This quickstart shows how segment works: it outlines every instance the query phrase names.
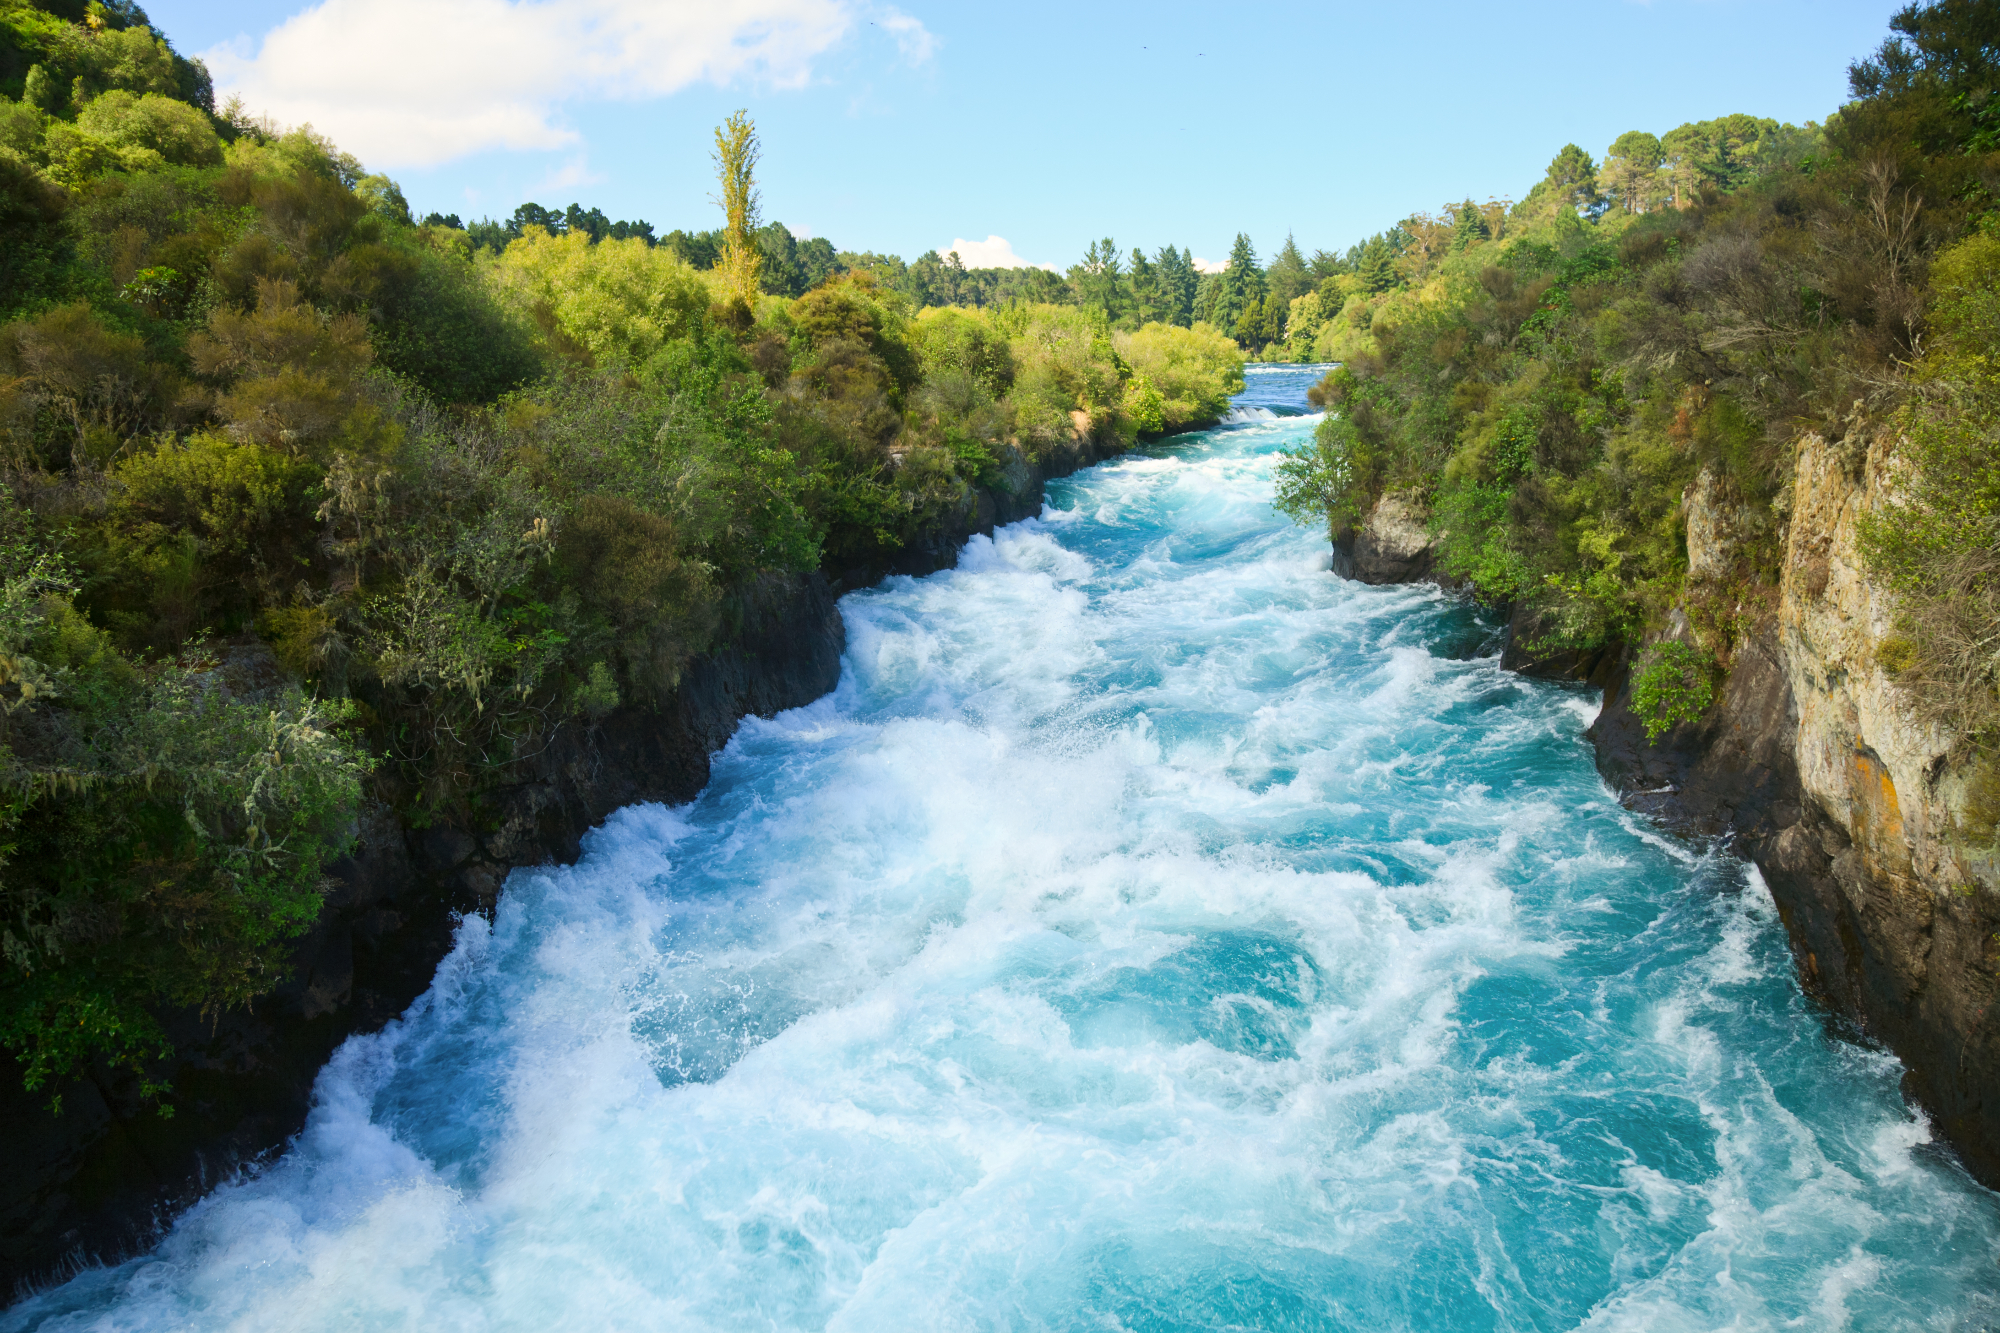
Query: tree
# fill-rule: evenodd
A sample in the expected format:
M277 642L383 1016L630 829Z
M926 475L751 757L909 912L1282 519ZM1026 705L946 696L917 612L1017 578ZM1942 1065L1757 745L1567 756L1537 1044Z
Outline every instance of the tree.
M1101 311L1108 321L1115 322L1121 313L1125 298L1124 285L1121 281L1122 262L1112 238L1108 237L1091 243L1082 262L1070 268L1069 275L1079 305Z
M799 259L797 241L782 223L773 221L757 231L756 238L760 253L760 289L767 293L791 297L801 296L810 285Z
M1596 166L1589 154L1573 143L1565 145L1551 162L1544 179L1530 194L1524 205L1537 206L1544 215L1552 218L1563 211L1594 213L1601 209Z
M1655 188L1658 172L1664 157L1661 141L1651 133L1635 130L1622 135L1610 146L1600 175L1610 198L1623 213L1630 214L1647 212Z
M1142 325L1149 322L1169 323L1170 303L1162 283L1160 269L1147 258L1142 248L1134 247L1129 256L1128 285L1131 313L1136 323Z
M1399 225L1408 240L1401 256L1399 267L1404 277L1412 283L1422 282L1448 251L1455 248L1456 228L1453 214L1447 209L1436 217L1423 214L1413 214Z
M1292 236L1289 232L1283 244L1267 270L1267 282L1269 293L1288 307L1291 300L1313 289L1316 284Z
M507 225L513 236L518 237L530 226L540 226L554 235L566 234L568 227L565 215L559 211L545 208L533 202L528 202L517 206Z
M942 284L948 305L958 305L965 302L967 284L966 279L967 271L958 252L954 249L944 256L941 275Z
M1889 24L1894 33L1872 57L1852 63L1849 68L1850 87L1856 99L1907 93L1928 84L1941 85L1945 91L1963 96L1978 92L1990 95L2000 73L2000 11L1987 0L1934 0L1930 3L1909 3L1893 15Z
M612 224L606 215L596 207L586 211L573 201L565 211L564 222L567 231L584 233L593 242L599 241L611 234Z
M819 285L834 275L845 271L832 244L823 237L815 237L800 244L797 249L797 258L808 290Z
M690 233L676 228L659 242L660 246L694 269L707 270L717 267L721 258L723 233L720 229L703 232Z
M1453 214L1453 231L1450 246L1453 253L1462 252L1476 242L1491 240L1493 231L1483 212L1468 198L1461 203Z
M1178 251L1170 244L1156 252L1155 260L1162 292L1168 313L1162 316L1162 321L1182 327L1188 327L1193 323L1196 299L1201 275L1194 268L1191 251L1184 248Z
M1232 246L1229 262L1217 284L1210 322L1223 329L1235 329L1247 307L1261 303L1267 291L1266 279L1247 234L1238 233Z
M908 298L911 304L921 309L929 306L950 304L945 288L946 281L943 259L932 249L924 252L903 269L901 273L890 285Z
M717 265L742 301L753 307L758 294L762 254L755 235L758 228L760 197L753 174L761 153L753 121L740 109L715 131L715 149L712 158L716 168L720 194L714 201L724 210L726 219L722 252Z
M1397 261L1407 243L1407 234L1399 227L1369 238L1350 249L1346 262L1350 271L1360 278L1370 292L1381 293L1395 286L1398 279Z
M1283 341L1289 303L1280 301L1275 291L1260 299L1246 303L1232 330L1237 341L1248 350L1258 353L1272 344Z

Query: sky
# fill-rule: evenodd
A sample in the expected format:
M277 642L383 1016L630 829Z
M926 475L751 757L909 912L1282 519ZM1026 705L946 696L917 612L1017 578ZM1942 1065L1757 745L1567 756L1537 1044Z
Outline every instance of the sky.
M903 255L956 245L967 262L1070 264L1099 236L1152 251L1167 243L1219 262L1240 230L1267 256L1291 233L1303 250L1343 249L1405 216L1462 198L1521 197L1567 141L1599 157L1616 135L1740 111L1799 123L1822 119L1844 101L1846 64L1880 45L1895 0L1492 0L1413 3L1116 4L802 0L142 0L156 27L214 71L218 90L285 125L307 122L401 185L414 211L505 217L522 201L601 208L611 217L649 220L658 232L719 226L710 153L713 126L741 107L757 122L764 216L843 248Z

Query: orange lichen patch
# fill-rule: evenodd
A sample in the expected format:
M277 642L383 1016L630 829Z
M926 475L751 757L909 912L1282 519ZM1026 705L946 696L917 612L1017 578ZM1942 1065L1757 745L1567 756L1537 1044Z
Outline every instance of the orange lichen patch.
M1870 753L1858 748L1853 753L1850 765L1849 783L1857 818L1853 834L1879 870L1906 877L1910 871L1910 856L1899 799L1890 772Z

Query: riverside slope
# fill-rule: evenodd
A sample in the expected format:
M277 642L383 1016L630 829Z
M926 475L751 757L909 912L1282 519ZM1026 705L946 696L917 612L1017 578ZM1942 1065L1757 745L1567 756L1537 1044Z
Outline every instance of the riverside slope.
M1144 451L1055 486L1044 515L969 542L956 569L850 593L840 688L815 704L740 727L693 803L622 809L591 833L576 865L515 872L490 916L467 917L433 987L396 1023L345 1043L320 1076L308 1128L280 1160L189 1209L154 1253L79 1277L0 1316L0 1332L355 1327L593 1329L1186 1328L1636 1330L1981 1328L1995 1318L2000 1202L1969 1180L1901 1101L1893 1058L1827 1037L1795 979L1774 903L1752 868L1665 838L1610 798L1583 738L1591 692L1508 673L1490 649L1498 626L1458 598L1328 578L1324 545L1270 509L1273 464L1313 423L1273 419ZM1255 371L1266 394L1296 370Z
M1090 466L1117 449L1091 437L1081 420L1074 437L1036 459L1008 445L998 484L971 490L957 510L901 554L891 568L768 578L740 595L725 618L736 627L726 646L692 663L675 695L659 709L624 707L594 726L571 726L485 796L482 826L405 827L385 808L364 811L356 853L333 868L326 909L295 949L289 980L251 1009L210 1020L191 1012L167 1016L177 1055L166 1076L174 1090L171 1120L141 1102L134 1081L99 1073L65 1090L59 1118L12 1076L0 1077L0 1141L8 1145L8 1168L0 1178L0 1300L93 1263L112 1262L153 1245L173 1216L212 1188L281 1148L305 1123L316 1077L338 1046L352 1034L374 1032L401 1013L430 985L464 912L491 912L507 874L516 867L573 861L585 833L616 809L637 803L690 801L708 784L711 758L747 716L768 716L818 699L837 685L845 631L834 598L887 572L920 574L951 565L969 537L1040 512L1046 482ZM245 644L230 652L223 685L248 695L277 682L267 652Z
M1631 705L1631 652L1550 663L1509 651L1510 665L1540 675L1588 679L1605 689L1605 707L1590 732L1602 772L1630 806L1687 833L1727 836L1764 873L1791 942L1802 982L1856 1038L1884 1045L1906 1065L1906 1089L1977 1179L2000 1189L2000 890L1991 857L1968 857L1949 835L1966 795L1945 734L1913 724L1875 653L1893 625L1894 602L1866 579L1859 550L1859 518L1894 495L1889 437L1835 444L1809 433L1798 442L1779 588L1774 602L1739 607L1750 625L1712 710L1649 743ZM1431 576L1422 509L1401 496L1386 496L1336 555L1336 566L1366 583L1395 583ZM1712 472L1703 472L1685 499L1690 588L1727 588L1755 517ZM1684 618L1670 632L1688 634Z

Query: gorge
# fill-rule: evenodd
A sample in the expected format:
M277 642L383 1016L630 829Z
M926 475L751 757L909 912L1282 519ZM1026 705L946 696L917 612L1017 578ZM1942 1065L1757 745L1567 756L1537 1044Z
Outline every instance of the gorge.
M0 1328L701 1327L1551 1328L1977 1327L1994 1317L2000 1210L1904 1101L1897 1059L1828 1025L1793 964L1778 886L1701 829L1635 814L1599 776L1587 728L1615 729L1619 692L1507 671L1505 621L1427 583L1374 586L1330 576L1325 538L1272 512L1273 468L1317 423L1297 413L1319 368L1252 366L1230 426L1141 449L1051 485L1043 514L968 541L953 568L847 593L839 686L819 701L741 725L691 803L630 805L589 834L575 866L516 870L487 912L466 917L430 991L382 1032L349 1040L322 1073L307 1128L282 1159L196 1204L152 1253L83 1274L0 1315Z

